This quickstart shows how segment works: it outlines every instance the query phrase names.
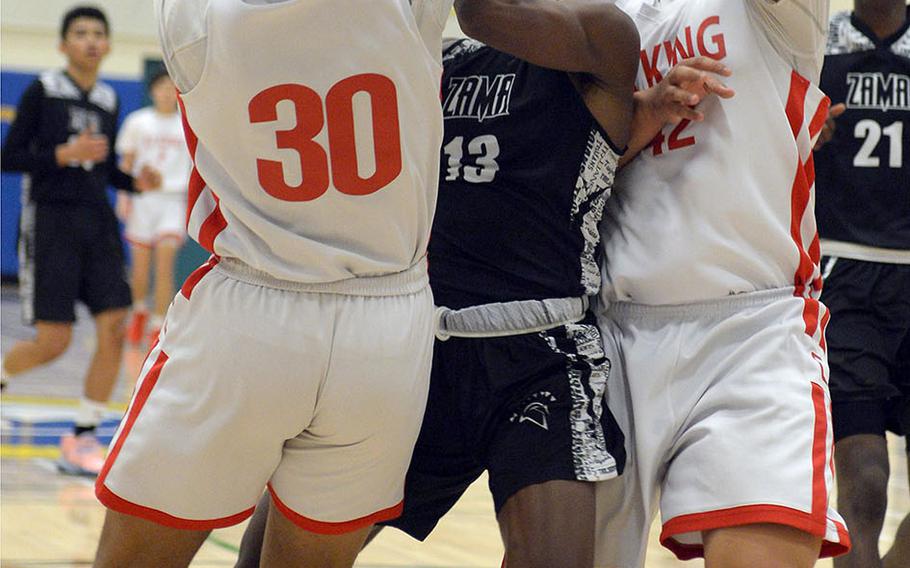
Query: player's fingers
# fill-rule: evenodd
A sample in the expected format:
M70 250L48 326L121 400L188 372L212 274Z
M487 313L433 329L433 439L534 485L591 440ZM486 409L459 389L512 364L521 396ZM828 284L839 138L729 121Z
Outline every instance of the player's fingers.
M842 115L846 110L846 105L842 103L834 105L830 108L829 113L829 118L836 118Z
M732 72L727 66L720 61L704 56L697 57L689 58L680 62L679 66L686 67L718 74L724 76L731 76Z
M665 102L673 105L680 104L678 105L694 106L700 102L701 98L698 94L690 92L684 88L670 85L665 91Z
M704 114L692 107L684 104L678 104L673 107L672 113L673 115L673 122L676 123L684 119L696 122L701 122L704 118Z
M689 66L677 65L668 73L667 78L670 84L681 86L689 83L700 84L708 75L697 69Z
M706 92L714 94L722 98L728 99L735 96L735 91L720 81L710 76L706 76L703 86Z

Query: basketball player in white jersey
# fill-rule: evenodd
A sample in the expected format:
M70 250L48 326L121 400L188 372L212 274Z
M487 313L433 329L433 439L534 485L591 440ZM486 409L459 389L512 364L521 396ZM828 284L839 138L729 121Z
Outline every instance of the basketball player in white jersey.
M738 95L732 98L707 97L696 109L705 120L655 126L651 144L633 144L629 154L639 153L617 179L617 191L604 223L605 273L603 327L612 330L622 345L626 379L610 382L610 405L619 408L623 399L630 410L624 430L631 433L631 460L620 484L601 484L598 566L643 566L648 528L658 506L662 516L661 542L682 559L704 556L708 567L811 567L819 556L839 555L850 547L843 520L827 505L833 482L830 400L823 330L829 315L817 299L820 288L819 247L813 209L812 144L826 118L827 102L817 85L825 43L828 0L622 0L617 4L635 19L642 39L641 66L637 82L641 104L678 62L697 55L719 60L732 70L729 85Z
M165 70L161 69L152 75L148 84L148 92L153 104L127 115L117 141L117 150L121 157L121 166L124 171L140 171L143 166L152 165L162 172L163 178L162 190L153 194L132 196L120 191L117 204L125 223L125 236L131 247L131 287L133 294L133 312L131 321L127 328L127 341L136 346L144 339L146 324L150 326L149 345L157 338L163 319L174 293L173 270L177 253L186 236L186 202L187 184L192 166L184 139L182 121L178 111L175 85ZM153 303L150 315L147 302L150 275L153 258L155 267Z
M273 498L264 544L263 565L349 567L373 523L399 515L405 474L425 406L433 335L433 300L427 284L425 252L435 204L442 119L439 100L441 33L452 2L389 0L162 0L156 3L167 68L179 89L188 146L194 165L189 185L189 234L214 256L188 279L172 303L159 338L142 369L134 395L95 487L97 496L109 508L96 557L96 567L187 566L211 530L247 519L266 486Z

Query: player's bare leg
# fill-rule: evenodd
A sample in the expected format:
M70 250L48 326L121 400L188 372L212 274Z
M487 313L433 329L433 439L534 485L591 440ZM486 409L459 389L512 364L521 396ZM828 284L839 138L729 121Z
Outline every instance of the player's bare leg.
M822 543L822 537L812 535L788 526L771 524L756 524L751 525L718 529L703 533L706 568L810 568L816 565Z
M266 491L261 498L243 534L237 561L234 568L259 568L264 536L269 513L271 500L270 496Z
M883 564L884 568L901 568L910 565L910 513L908 513L903 520L897 530L892 547L888 552L883 559ZM910 481L910 445L908 445L908 451L907 455L908 461L908 481Z
M180 246L180 241L175 238L165 238L160 241L155 248L155 281L153 314L163 317L173 299L174 293L174 267L176 256Z
M133 294L133 299L134 303L143 302L147 298L152 258L152 248L142 245L132 244L130 249L132 261L130 273L130 284Z
M105 402L109 400L118 377L121 364L124 338L124 327L127 315L127 309L115 309L99 313L95 317L97 344L85 381L85 395L88 399L100 402Z
M883 566L879 553L878 543L887 510L887 485L889 477L889 456L885 437L873 434L859 434L844 438L837 442L835 452L838 494L838 508L849 528L852 542L851 552L834 560L835 568L879 568Z
M69 346L72 336L72 323L66 322L49 322L39 321L35 323L36 335L33 339L16 343L4 357L3 362L4 375L13 376L50 362L63 354Z
M256 507L255 512L246 528L241 541L239 554L234 568L259 568L262 554L263 540L271 502L269 494L265 493ZM378 525L374 525L362 546L366 547L382 531L383 527Z
M351 568L371 529L369 526L349 533L334 535L324 535L308 532L295 525L274 507L269 507L269 510L262 550L261 564L270 568Z
M506 550L506 567L511 568L550 568L557 566L564 568L590 568L594 562L595 516L595 484L585 482L556 480L523 488L507 500L498 516L499 525Z
M108 510L106 516L94 564L94 568L121 568L127 566L131 568L183 568L189 565L192 559L207 537L210 531L185 530L162 526L150 521Z

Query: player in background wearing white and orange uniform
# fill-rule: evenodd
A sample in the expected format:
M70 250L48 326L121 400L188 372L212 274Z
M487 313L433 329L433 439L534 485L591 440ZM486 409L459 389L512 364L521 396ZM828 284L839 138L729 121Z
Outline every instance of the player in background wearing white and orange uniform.
M426 402L433 335L433 299L427 284L426 247L435 206L442 120L439 97L441 33L452 2L389 0L162 0L156 3L166 64L179 90L187 141L194 165L189 185L189 234L214 255L183 284L143 368L133 398L96 485L96 495L109 508L95 561L98 567L187 566L212 529L239 523L249 515L267 485L273 500L265 534L263 565L349 567L373 523L399 515L406 471Z
M639 139L640 154L617 177L617 192L602 226L606 254L603 327L613 330L622 347L626 379L610 382L610 407L628 405L626 430L632 439L629 467L620 484L601 484L599 566L642 566L651 518L659 506L662 516L661 542L682 559L704 556L708 567L801 567L814 565L819 555L837 555L849 549L849 538L842 519L827 505L833 482L832 435L824 337L828 314L817 298L821 287L819 246L813 211L812 145L827 116L827 101L816 85L823 60L828 0L621 0L618 5L633 17L643 40L638 84L640 102L683 59L700 56L716 59L733 71L728 84L738 95L730 99L709 98L697 107L705 120L654 126L656 136L648 147Z
M154 342L174 293L173 272L176 255L185 238L187 184L192 166L184 139L182 121L177 108L176 87L163 68L149 79L148 90L153 104L128 115L121 128L117 143L117 150L121 157L121 169L129 172L140 171L143 166L152 165L162 172L163 182L161 191L132 197L122 192L118 194L118 210L123 211L126 225L125 236L131 247L131 287L133 295L133 315L127 330L127 341L137 346L144 337L147 322L150 328L149 345ZM155 267L153 304L150 316L147 304L148 287L153 256Z
M853 546L850 553L835 560L835 568L894 568L910 566L910 515L906 515L887 555L880 557L879 541L888 508L889 454L885 434L888 429L905 437L910 435L910 9L904 0L854 0L854 12L841 12L831 19L827 52L820 85L832 101L831 117L816 147L818 202L817 209L825 284L821 298L832 314L826 334L829 356L839 508L850 528Z

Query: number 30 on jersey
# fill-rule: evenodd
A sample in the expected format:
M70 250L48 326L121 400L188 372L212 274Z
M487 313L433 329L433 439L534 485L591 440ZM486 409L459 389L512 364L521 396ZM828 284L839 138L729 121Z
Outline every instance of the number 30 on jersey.
M282 162L261 158L256 159L259 183L265 192L279 200L297 202L314 200L326 193L331 182L339 192L354 196L363 196L377 192L398 177L402 169L401 139L396 86L388 77L376 74L359 74L341 80L328 90L324 101L316 91L301 84L281 84L261 91L251 99L248 108L250 122L254 124L278 121L277 107L280 102L287 101L293 105L296 123L292 129L275 131L276 148L296 151L299 158L302 180L296 187L287 183ZM368 178L361 177L358 168L354 108L354 96L364 92L370 99L375 170ZM314 140L327 124L328 148Z

